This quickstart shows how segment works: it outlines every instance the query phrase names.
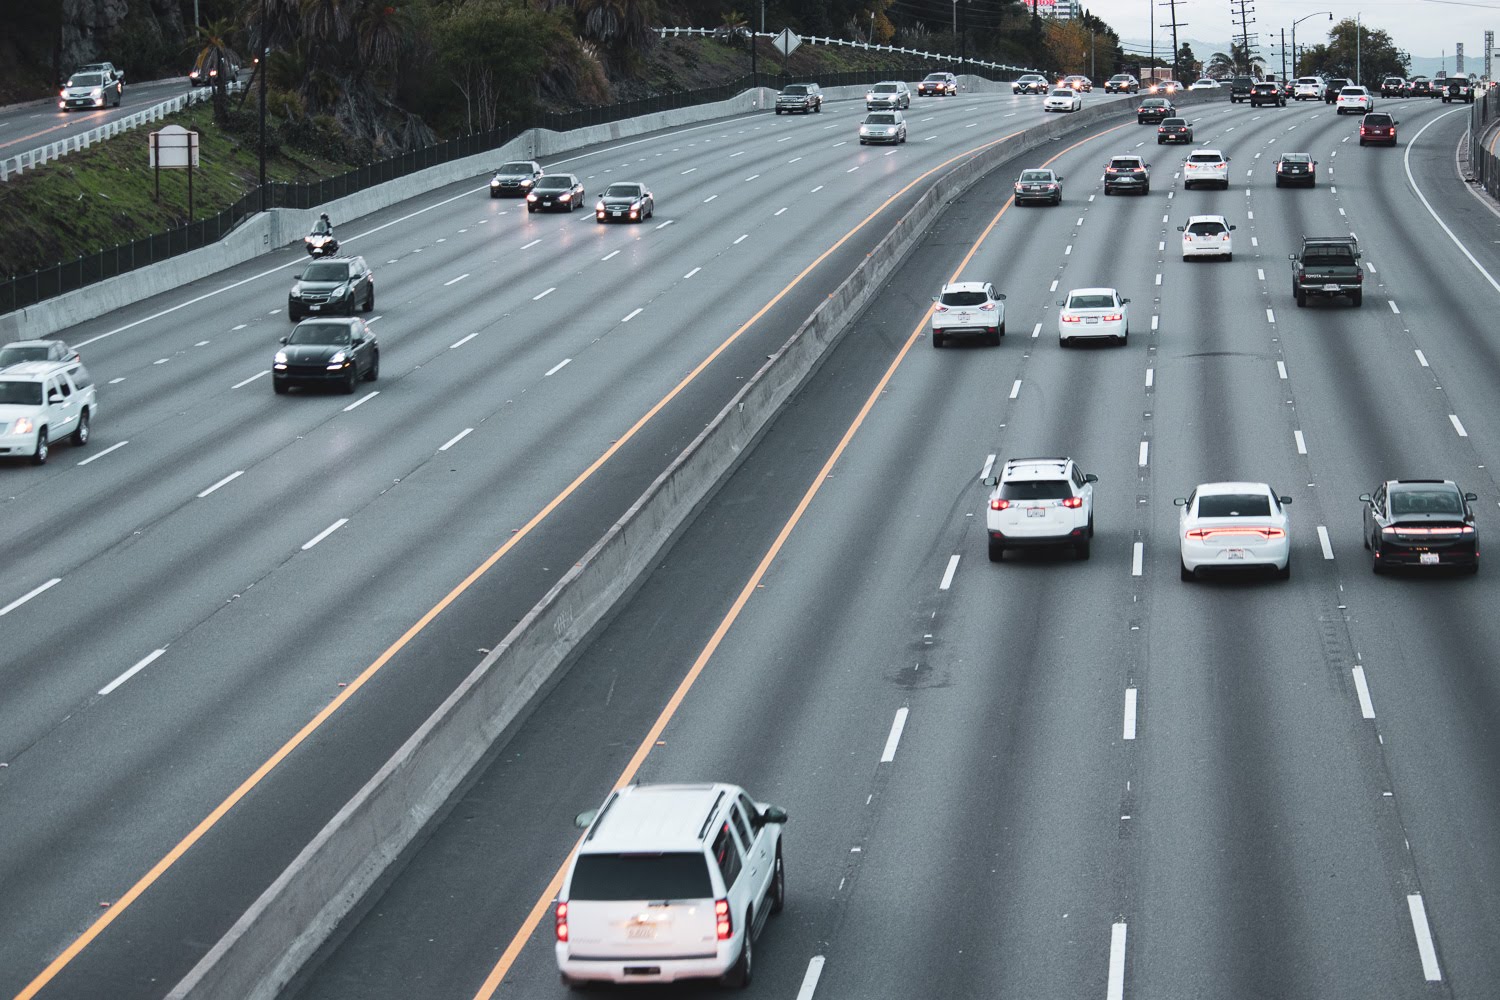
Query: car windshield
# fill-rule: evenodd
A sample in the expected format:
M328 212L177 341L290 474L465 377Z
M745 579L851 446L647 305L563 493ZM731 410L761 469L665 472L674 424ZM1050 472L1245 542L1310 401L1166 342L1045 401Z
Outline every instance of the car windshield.
M1111 78L1111 82L1129 82L1131 78L1126 75L1120 74Z
M532 166L529 162L521 161L503 163L496 173L503 174L529 174L533 172Z
M894 84L878 84L872 89L876 93L893 93L897 92L898 87Z
M888 125L895 124L896 120L895 115L888 113L881 114L867 114L866 123L869 124Z
M1070 98L1074 96L1074 92L1069 89L1064 89L1060 88L1052 91L1051 96L1058 97L1065 97Z
M346 346L351 340L349 327L342 323L301 323L293 331L289 339L288 344Z
M348 265L343 263L329 262L318 262L307 265L301 276L301 280L308 281L342 281L348 278Z
M1070 485L1066 478L1057 480L1011 481L1002 483L1000 489L1000 497L1009 500L1033 500L1064 499L1072 496Z
M1310 162L1310 154L1300 153L1283 154L1281 161L1288 163L1305 163Z
M1391 492L1390 497L1391 514L1398 515L1425 513L1457 515L1464 511L1457 491L1439 490L1401 490Z
M941 293L941 303L946 306L970 307L982 305L988 301L988 297L983 290L952 290Z
M42 401L42 386L40 382L24 381L0 381L0 404L27 405L40 405Z
M609 186L604 195L607 198L638 198L643 194L641 185L632 183L617 183Z
M808 89L806 85L789 85L783 89L782 93L791 96L804 96L808 93Z
M1093 294L1074 294L1069 297L1067 308L1071 310L1112 308L1115 304L1113 295L1095 293Z
M712 899L713 895L707 860L701 852L650 854L582 854L577 857L569 887L569 899L573 901L623 901L642 900L660 901Z
M80 88L91 87L96 87L102 85L102 76L98 74L78 74L69 79L68 86Z
M48 360L49 350L46 345L24 346L10 345L0 349L0 366L4 366L29 361Z
M1200 497L1198 503L1198 516L1208 518L1245 517L1267 517L1271 513L1269 497L1264 494L1220 494Z
M535 186L540 189L547 189L566 190L572 186L572 182L571 177L564 175L545 175L538 180Z
M1191 222L1187 227L1186 232L1195 236L1212 236L1219 235L1226 231L1226 227L1223 223L1207 221Z
M1203 78L1196 81L1197 84L1207 86L1211 86L1215 85L1215 81L1207 78Z
M934 81L939 82L945 82L947 78L947 75L943 73L930 73L925 79L930 82Z
M1048 182L1052 180L1051 171L1031 170L1023 172L1020 178L1021 182Z

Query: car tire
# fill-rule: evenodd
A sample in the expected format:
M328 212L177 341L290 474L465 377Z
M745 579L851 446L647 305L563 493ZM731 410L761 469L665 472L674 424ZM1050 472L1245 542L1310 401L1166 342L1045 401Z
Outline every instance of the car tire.
M1091 510L1087 523L1087 537L1091 540L1094 536L1095 532L1093 515Z
M293 308L289 307L288 310L288 314L289 320L295 323L304 317L304 313Z
M933 330L931 340L934 348L942 348L946 343L946 338L941 331Z
M289 386L284 382L273 381L273 389L276 395L286 394L289 388Z
M529 214L534 214L538 210L535 205L527 204L527 210Z
M989 561L997 563L1003 562L1004 548L1003 543L991 538L988 542L988 555Z
M1055 206L1060 206L1062 202L1062 197L1059 193L1053 200L1052 204Z
M1150 190L1149 183L1148 183L1143 186L1142 191L1141 190L1142 195L1148 195Z
M775 115L779 117L783 114L783 109L775 108L774 111Z
M1006 324L1003 320L998 328L997 335L1002 338L1006 335Z
M359 378L357 371L357 365L349 371L342 384L341 388L344 394L353 394L356 390Z
M1288 558L1286 565L1276 570L1276 579L1282 581L1290 580L1290 559Z
M814 113L820 114L822 109L821 99L814 109Z
M753 957L751 912L747 910L745 916L745 932L740 953L734 964L722 978L722 985L734 989L743 989L751 983L753 975Z
M78 425L69 437L74 446L81 447L87 445L90 437L90 414L87 406L81 411Z
M1103 193L1106 197L1111 196L1113 192L1109 185L1105 184Z
M1091 544L1089 538L1085 537L1082 541L1075 543L1074 550L1076 557L1080 560L1088 560L1090 557L1090 552Z
M867 141L865 139L861 138L859 141L861 146L866 145L867 145Z
M1164 144L1164 140L1160 137L1158 137L1157 142L1159 146Z
M1275 182L1275 187L1280 188L1284 186L1281 178L1278 177Z
M1351 306L1358 308L1362 305L1362 292L1357 292L1350 295Z
M378 349L374 354L370 368L363 379L368 382L373 382L378 381L380 365L380 358Z
M993 347L999 347L1001 343L1001 334L998 332L987 334L986 341L987 345Z
M1296 304L1299 308L1307 306L1307 296L1305 292L1297 289L1294 293Z
M373 285L369 288L369 293L363 311L367 313L373 312L375 304L375 291Z
M47 428L43 427L37 431L37 442L31 460L34 465L44 465L47 461L50 451Z
M1366 142L1362 137L1359 142L1359 146L1362 147L1366 146Z
M1231 252L1223 255L1223 259L1227 262L1233 260L1233 253Z
M781 913L784 909L786 896L784 866L782 851L778 844L774 862L772 884L769 892L770 912L773 915Z
M1196 580L1195 572L1186 567L1185 562L1180 562L1180 579L1185 582L1192 582Z
M1070 348L1072 345L1072 338L1066 337L1060 337L1059 343L1062 348Z

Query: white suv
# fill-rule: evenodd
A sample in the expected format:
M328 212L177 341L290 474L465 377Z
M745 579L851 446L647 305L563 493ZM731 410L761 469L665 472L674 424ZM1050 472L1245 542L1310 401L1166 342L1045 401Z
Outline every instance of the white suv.
M96 390L86 370L78 361L33 361L13 365L0 372L0 456L28 456L36 465L44 464L49 456L51 443L67 436L80 447L89 440L92 417L97 413Z
M788 820L785 811L752 800L741 788L726 784L631 784L612 793L598 810L578 817L588 828L569 867L555 909L556 959L564 984L577 987L593 982L668 983L686 979L717 979L733 987L748 985L752 972L752 943L770 914L780 912L786 900L780 826Z
M1089 558L1091 539L1094 533L1093 488L1098 476L1083 473L1072 458L1015 458L1007 460L1000 474L986 479L984 484L992 488L986 511L989 561L1000 562L1006 549L1033 546L1071 546L1080 560Z
M1229 224L1223 215L1192 215L1185 225L1176 228L1184 234L1181 252L1184 260L1194 257L1207 256L1232 261L1233 251L1231 232L1238 227Z
M1322 100L1325 86L1324 82L1320 78L1312 76L1298 78L1294 87L1294 99L1298 101L1307 100Z
M968 334L981 335L989 346L998 346L1005 333L1005 294L996 292L992 283L972 281L945 284L936 298L931 320L931 337L934 348L943 348L950 336Z

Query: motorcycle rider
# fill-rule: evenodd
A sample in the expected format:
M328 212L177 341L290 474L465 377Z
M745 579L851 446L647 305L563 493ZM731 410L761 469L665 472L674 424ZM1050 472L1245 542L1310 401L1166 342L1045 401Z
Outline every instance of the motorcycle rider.
M333 228L327 213L322 213L312 229L312 235L316 235L333 236Z

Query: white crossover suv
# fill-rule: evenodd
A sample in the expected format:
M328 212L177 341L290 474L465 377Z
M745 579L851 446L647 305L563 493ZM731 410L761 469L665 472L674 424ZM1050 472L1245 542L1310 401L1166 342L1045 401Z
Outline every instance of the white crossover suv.
M986 521L989 561L1000 562L1006 549L1036 546L1070 546L1081 560L1089 558L1090 542L1094 532L1093 488L1098 476L1083 473L1073 458L1053 458L1013 458L1007 460L1000 474L986 479L984 484L992 487L987 506Z
M668 983L690 979L716 979L729 986L747 986L753 969L753 943L769 916L782 910L786 897L781 838L784 810L754 801L736 785L706 784L632 784L612 792L599 809L578 817L587 827L555 903L555 955L563 982L571 987L599 983Z
M931 337L934 348L941 348L955 335L981 335L990 346L998 346L1005 333L1005 294L997 293L990 282L971 281L950 283L943 286L939 296L935 297L931 321Z
M1196 257L1212 257L1231 261L1233 254L1232 233L1237 227L1229 224L1223 215L1193 215L1185 225L1177 227L1183 234L1181 253L1184 260Z
M1229 186L1229 157L1225 156L1221 150L1201 148L1192 151L1185 161L1183 171L1183 185L1185 190L1199 184L1214 184L1227 190Z
M52 443L68 436L77 447L87 444L91 431L91 422L97 411L96 389L86 370L78 361L26 361L7 367L0 374L0 456L24 456L39 466L47 461Z
M1283 581L1290 576L1289 520L1285 507L1292 502L1290 497L1279 496L1265 483L1241 482L1200 483L1186 498L1175 498L1174 503L1180 508L1179 527L1182 581L1194 580L1200 572L1270 569Z

